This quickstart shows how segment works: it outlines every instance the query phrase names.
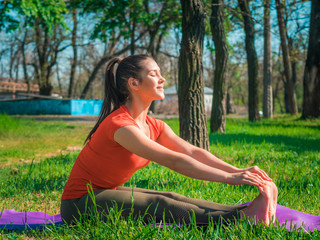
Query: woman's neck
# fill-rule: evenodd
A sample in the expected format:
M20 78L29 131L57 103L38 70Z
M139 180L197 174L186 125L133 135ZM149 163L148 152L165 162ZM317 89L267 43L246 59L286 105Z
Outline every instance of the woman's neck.
M132 101L128 100L125 104L125 105L128 109L131 115L135 121L143 124L146 123L146 116L147 116L150 105L150 104L141 103L134 101Z

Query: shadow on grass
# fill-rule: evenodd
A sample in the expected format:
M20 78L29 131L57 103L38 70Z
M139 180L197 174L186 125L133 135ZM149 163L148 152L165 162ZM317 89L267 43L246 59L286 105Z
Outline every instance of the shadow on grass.
M303 137L294 137L282 135L258 135L243 133L234 134L234 133L230 134L226 133L227 134L210 134L209 137L210 145L220 143L224 145L231 146L236 143L258 144L262 144L269 143L275 146L278 151L286 151L291 150L298 153L311 152L319 152L320 139L311 139Z
M245 122L245 123L250 125L250 127L255 126L259 127L262 126L278 127L283 128L307 128L316 129L320 130L320 121L316 120L312 120L308 121L299 119L290 120L286 119L279 118L275 119L267 120L269 119L263 119L259 122Z
M297 120L288 122L262 122L262 124L260 125L274 127L288 128L292 129L293 128L308 128L318 130L320 130L320 122L317 126L317 124L306 124L305 121L298 119Z

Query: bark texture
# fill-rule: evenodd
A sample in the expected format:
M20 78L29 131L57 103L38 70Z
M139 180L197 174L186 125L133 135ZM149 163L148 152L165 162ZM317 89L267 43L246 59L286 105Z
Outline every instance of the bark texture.
M265 0L264 3L264 59L263 80L264 89L263 100L263 116L266 118L272 118L273 114L273 106L272 85L272 64L271 43L271 35L270 14L270 0Z
M247 56L248 72L248 76L249 80L248 82L249 94L248 98L249 116L249 121L255 121L259 120L259 112L258 108L259 104L258 89L258 63L257 56L254 43L254 25L250 10L249 9L248 0L239 0L239 6L241 10L241 13L243 17L245 33L245 43Z
M302 118L316 118L320 117L320 0L312 0L311 14L310 21L309 43L303 81L303 91L304 89L303 99Z
M213 95L211 116L210 125L210 132L225 132L226 123L225 96L226 89L225 88L225 82L227 70L228 62L228 48L224 28L224 5L222 0L212 0L212 12L210 20L211 30L214 43L215 47L215 65L213 86Z
M179 59L179 71L178 92L180 131L180 136L184 139L195 145L205 149L209 149L208 132L207 133L206 115L204 105L204 92L203 69L203 43L205 31L205 14L203 4L201 0L181 0L182 12L182 37L180 54Z
M78 55L77 50L77 27L78 23L77 18L77 12L75 8L73 9L72 10L73 27L72 34L72 43L71 43L73 51L73 57L71 67L69 83L68 96L70 98L74 97L73 96L74 80L76 71L77 61L78 57L76 56Z
M292 77L292 70L290 61L289 48L288 49L286 30L284 21L282 9L283 9L283 5L280 0L276 0L276 5L278 21L280 36L281 41L281 45L283 56L284 67L286 82L287 92L288 96L289 110L291 114L297 114L298 111L297 108L296 98L294 88Z

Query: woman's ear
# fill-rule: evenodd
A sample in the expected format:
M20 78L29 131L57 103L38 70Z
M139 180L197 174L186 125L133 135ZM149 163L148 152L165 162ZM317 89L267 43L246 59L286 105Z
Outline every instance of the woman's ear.
M139 85L139 81L136 79L131 77L131 78L128 79L128 83L129 87L133 90L138 90Z

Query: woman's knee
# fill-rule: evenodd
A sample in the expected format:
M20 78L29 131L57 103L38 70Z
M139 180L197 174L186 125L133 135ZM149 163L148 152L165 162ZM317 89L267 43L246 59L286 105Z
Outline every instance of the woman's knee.
M64 222L68 224L70 224L74 222L75 221L80 219L82 214L82 209L79 209L76 204L78 200L79 199L72 199L70 200L63 200L61 201L60 210L61 217Z

